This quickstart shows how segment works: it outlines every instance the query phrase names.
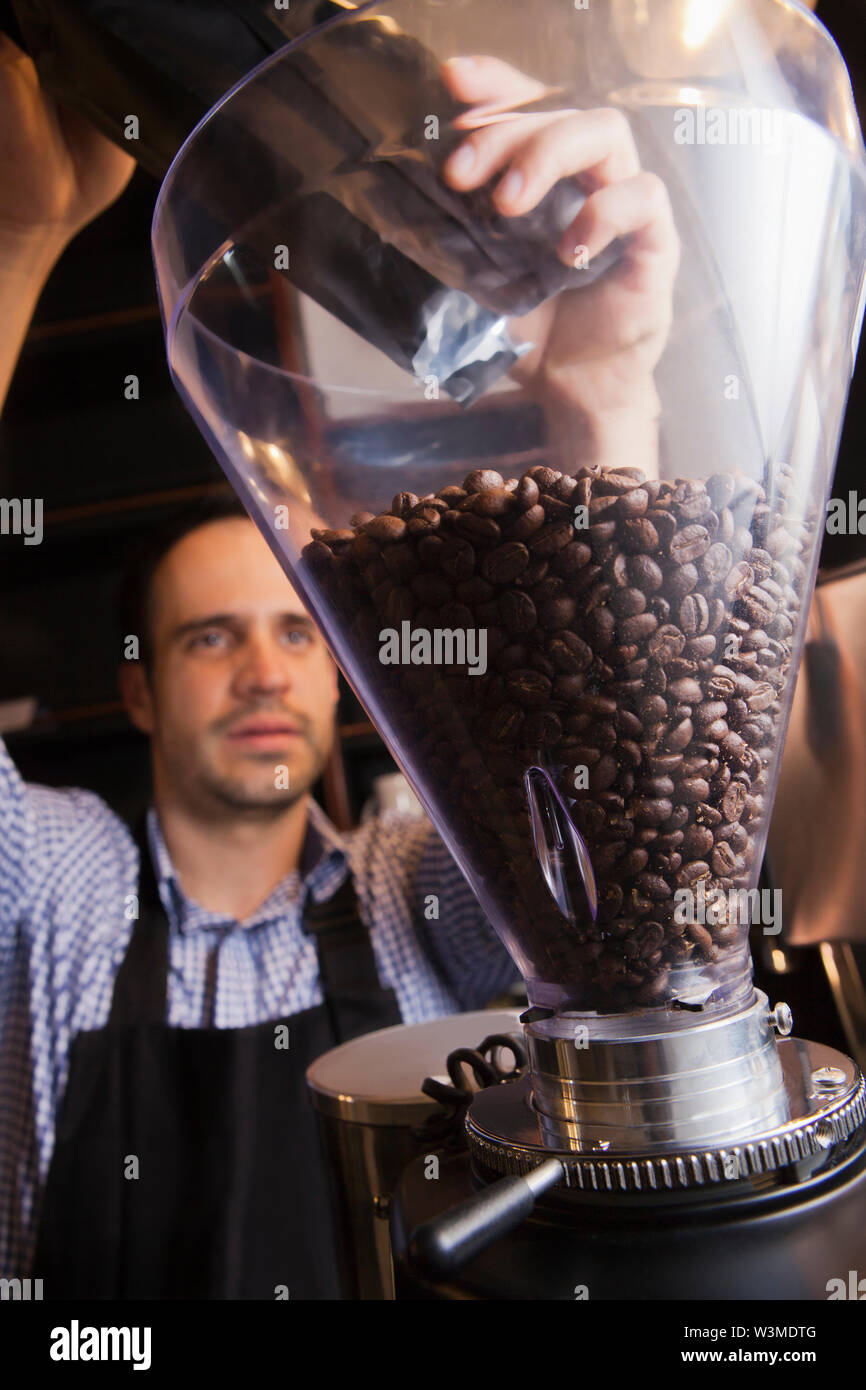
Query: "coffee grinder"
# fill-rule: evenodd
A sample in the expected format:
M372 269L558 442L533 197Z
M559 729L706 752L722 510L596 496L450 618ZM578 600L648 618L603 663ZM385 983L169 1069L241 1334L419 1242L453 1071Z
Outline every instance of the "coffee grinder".
M478 1092L465 1116L468 1151L443 1162L438 1183L410 1163L394 1200L397 1297L826 1297L829 1281L866 1267L866 1100L863 1077L849 1057L795 1037L789 1009L754 990L748 932L778 933L784 905L759 890L759 875L864 303L866 161L845 67L828 33L798 0L616 0L586 9L480 0L392 0L347 9L264 61L202 120L173 162L154 213L153 246L170 368L179 391L242 500L301 595L526 981L526 1074ZM523 148L548 168L532 205L509 217L493 195L507 161L477 187L458 191L445 165L470 133L486 151ZM449 61L483 56L482 96L473 98ZM435 918L422 927L437 950Z

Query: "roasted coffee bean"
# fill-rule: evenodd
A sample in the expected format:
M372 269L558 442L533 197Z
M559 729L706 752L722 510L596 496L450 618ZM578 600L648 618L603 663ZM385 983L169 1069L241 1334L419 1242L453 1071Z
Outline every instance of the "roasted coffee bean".
M683 631L688 637L693 637L706 629L709 618L709 610L707 601L702 594L689 593L681 600L678 611L679 621Z
M666 663L677 657L682 651L685 644L684 634L673 624L664 624L656 629L649 637L647 644L647 653L659 662Z
M619 625L619 634L621 641L626 643L643 641L655 631L658 625L658 621L652 613L642 612L621 621Z
M528 545L534 557L545 557L554 555L558 551L573 541L573 529L571 523L566 521L544 526L529 539Z
M737 674L730 668L723 665L716 665L712 670L707 686L707 694L714 700L726 701L729 697L733 695L736 688Z
M651 775L666 776L674 776L683 763L683 754L676 752L659 752L646 755L646 765Z
M479 516L472 512L462 512L457 514L455 528L460 535L478 544L491 544L499 541L502 533L497 522L491 518Z
M675 791L675 784L670 777L663 776L647 777L640 782L641 794L653 798L663 797L672 798Z
M673 809L671 801L665 798L654 798L642 797L635 800L633 804L633 817L637 825L644 826L656 827L662 824L670 818Z
M491 488L475 495L473 510L476 515L484 517L502 517L515 507L515 502L511 493L504 488Z
M570 525L573 514L573 509L567 502L557 497L545 493L540 496L539 500L548 521L559 521L568 520Z
M647 554L640 553L631 555L627 559L627 567L628 577L633 585L649 595L656 593L662 586L664 579L662 570L656 561Z
M502 489L504 485L503 477L497 472L489 469L476 469L469 473L463 482L463 489L467 494L480 493L488 489Z
M746 804L747 790L740 781L732 781L722 798L721 809L724 819L729 822L739 822Z
M659 535L648 516L626 519L621 528L622 544L626 552L632 556L644 554L648 556L659 549Z
M492 739L498 742L512 742L517 736L524 719L524 713L521 707L515 704L504 704L493 712L490 723L490 732Z
M575 574L591 561L592 555L590 547L581 541L571 541L554 555L551 561L551 566L556 574L565 577Z
M514 589L504 592L499 602L499 610L504 627L510 634L521 634L530 632L537 624L537 610L530 596L521 590Z
M710 538L706 528L698 524L690 524L675 533L668 546L668 554L673 562L678 565L691 563L705 555L710 545Z
M519 481L514 494L517 502L521 510L525 511L537 504L539 496L539 488L537 482L526 473Z
M708 725L719 719L724 718L727 712L727 704L720 700L707 700L697 706L694 715L695 723L704 735Z
M509 672L505 678L505 686L510 695L522 706L533 706L543 704L549 699L551 691L551 680L541 673L528 668Z
M647 600L645 595L639 588L623 588L614 590L610 599L610 607L618 618L626 618L644 613L647 607Z
M548 490L554 486L560 477L560 473L544 465L535 465L528 470L527 476L535 481L540 490L544 491Z
M708 827L700 825L692 825L685 830L682 844L683 852L690 859L702 859L709 854L713 846L713 833Z
M405 491L397 493L392 501L391 508L392 514L397 517L404 518L408 512L419 505L419 500L418 496L411 492Z
M706 662L715 655L718 643L716 638L708 633L690 639L686 644L685 655L700 662Z
M693 678L685 677L676 680L668 684L668 694L678 701L695 704L701 703L703 696L703 692L700 683Z
M585 641L572 631L566 631L555 634L548 646L548 651L555 666L563 672L569 674L585 672L591 664L593 655L592 650Z
M365 523L362 533L369 536L375 541L385 543L400 541L406 533L406 523L399 517L386 513L375 517L372 521Z
M587 632L590 642L597 650L604 651L610 646L614 636L615 626L615 619L613 614L608 608L598 607L588 614L586 622Z
M740 561L732 566L725 578L723 584L724 591L729 600L741 600L749 593L755 581L755 575L750 565L744 561Z
M468 604L473 607L489 601L494 597L495 591L493 586L479 576L474 576L466 580L461 581L455 584L455 596L460 602Z
M619 514L624 518L640 517L646 512L649 502L649 496L647 490L641 487L635 487L620 495L618 503Z
M681 779L677 785L677 795L681 801L689 805L705 802L709 796L709 784L705 779L697 777Z
M580 674L560 674L555 676L553 686L553 698L564 700L570 703L577 698L585 691L586 677Z
M511 541L527 541L543 527L545 520L545 514L543 509L540 505L536 504L531 506L512 521L508 528L507 533Z
M691 719L687 718L678 723L668 732L664 742L666 750L674 753L681 752L691 741L694 735L694 729Z
M538 610L538 620L543 628L553 630L568 628L575 615L576 603L574 599L566 595L557 595L541 603Z
M731 569L733 562L732 553L724 543L716 542L711 545L701 559L701 568L708 584L715 585L721 582Z

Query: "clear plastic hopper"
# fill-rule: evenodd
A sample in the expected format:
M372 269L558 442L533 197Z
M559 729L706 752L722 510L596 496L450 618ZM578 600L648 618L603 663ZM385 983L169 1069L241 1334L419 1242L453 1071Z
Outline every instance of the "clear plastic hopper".
M616 0L583 8L541 0L402 0L352 9L280 52L226 97L185 143L165 181L154 218L154 252L171 370L179 391L237 491L296 586L525 977L531 1003L619 1038L694 1024L743 1015L753 1007L749 925L769 910L756 891L863 306L866 197L863 147L844 64L824 28L794 0ZM519 149L527 175L521 212L507 216L492 192ZM450 179L446 161L471 136L487 177L468 192ZM459 74L450 59L478 55L495 60Z

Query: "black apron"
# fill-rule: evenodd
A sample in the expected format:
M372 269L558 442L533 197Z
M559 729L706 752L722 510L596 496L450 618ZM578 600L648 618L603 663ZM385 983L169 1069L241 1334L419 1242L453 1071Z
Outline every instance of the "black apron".
M136 835L141 857L138 919L115 982L108 1026L80 1034L72 1041L68 1081L57 1124L56 1143L42 1202L34 1275L44 1280L44 1298L131 1299L333 1299L341 1297L328 1179L304 1073L323 1052L360 1034L402 1022L395 994L379 984L370 937L360 917L351 877L322 905L307 899L303 929L315 933L324 1003L288 1017L241 1029L175 1028L165 1024L170 929L159 895L143 824ZM277 1046L280 1024L288 1027L288 1050Z

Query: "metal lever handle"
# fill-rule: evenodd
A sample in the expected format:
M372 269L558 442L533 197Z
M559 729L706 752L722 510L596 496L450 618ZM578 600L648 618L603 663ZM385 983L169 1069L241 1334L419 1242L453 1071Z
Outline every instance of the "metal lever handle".
M413 1232L406 1251L410 1264L421 1273L433 1277L440 1277L454 1272L494 1241L519 1225L531 1212L539 1195L555 1186L564 1178L565 1172L558 1159L548 1159L525 1176L510 1176L493 1183L446 1212L424 1223Z

